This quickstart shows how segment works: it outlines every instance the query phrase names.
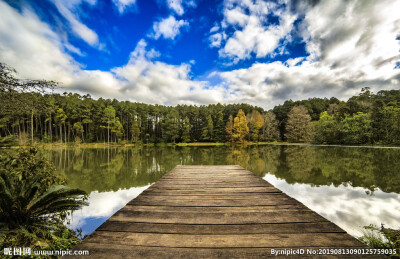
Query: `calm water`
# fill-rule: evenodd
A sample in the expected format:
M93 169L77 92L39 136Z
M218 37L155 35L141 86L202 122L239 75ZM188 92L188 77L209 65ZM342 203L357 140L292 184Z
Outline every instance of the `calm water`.
M400 224L400 149L392 148L301 146L268 145L242 148L222 147L163 147L92 149L82 148L51 150L45 153L55 162L57 170L66 176L70 187L82 189L90 193L89 199L90 205L74 213L70 224L71 228L82 228L84 234L89 234L114 213L159 179L176 165L211 165L238 164L260 176L275 186L341 227L354 236L362 236L362 226L372 224L379 225L383 223L388 227L398 228Z

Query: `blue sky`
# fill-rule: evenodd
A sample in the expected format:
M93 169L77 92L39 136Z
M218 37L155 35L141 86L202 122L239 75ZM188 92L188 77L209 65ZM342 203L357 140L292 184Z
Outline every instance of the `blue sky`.
M244 102L269 108L288 99L296 100L314 97L336 97L344 99L358 93L362 87L368 86L375 92L384 89L398 89L400 85L399 53L400 47L400 17L395 10L400 10L400 1L393 0L373 1L308 1L286 0L265 1L259 0L87 0L0 0L0 61L15 67L21 77L55 80L61 83L60 92L69 91L100 97L168 105L185 104L234 103Z

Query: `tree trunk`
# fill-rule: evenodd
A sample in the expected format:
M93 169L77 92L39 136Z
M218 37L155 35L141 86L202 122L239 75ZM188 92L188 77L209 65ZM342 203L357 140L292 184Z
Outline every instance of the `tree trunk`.
M33 145L33 109L31 112L31 145Z
M60 142L62 145L62 123L60 123Z
M51 114L50 112L49 127L50 141L51 144L52 142L52 119Z

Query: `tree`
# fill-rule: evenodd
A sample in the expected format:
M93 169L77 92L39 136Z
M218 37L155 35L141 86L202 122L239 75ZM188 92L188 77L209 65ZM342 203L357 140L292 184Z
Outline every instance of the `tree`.
M275 114L271 111L269 111L264 114L264 124L262 128L261 139L264 141L275 141L279 140L280 136L280 133L278 127L278 122L276 119Z
M262 115L257 110L253 110L248 116L249 133L251 141L258 141L259 137L259 133L264 124L264 119Z
M335 119L333 115L331 115L326 111L321 113L319 121L315 121L315 132L313 140L313 142L317 143L321 143L334 144L340 143L341 140L339 136L339 132L340 122L336 120Z
M187 116L184 118L182 130L182 134L181 138L184 143L190 142L190 122L188 117Z
M286 132L285 136L288 141L301 142L302 142L306 141L308 133L307 131L307 127L308 125L311 121L311 117L308 112L306 108L304 106L300 105L301 106L296 106L292 108L288 115L288 119L286 125Z
M179 117L179 113L174 109L172 109L167 115L162 124L162 133L164 141L169 142L173 142L174 144L176 140L179 136L179 123L178 125Z
M225 132L224 128L225 124L223 118L223 113L224 112L220 111L218 113L216 125L214 128L214 137L215 141L219 142L223 142L225 139Z
M233 136L232 138L233 132L233 117L234 116L230 115L225 127L225 131L227 135L227 140L231 142L233 142Z
M234 119L233 127L232 132L232 136L233 142L237 142L242 143L249 133L249 129L247 125L247 121L245 113L240 109L238 112L237 116Z
M86 200L87 196L85 192L78 189L71 189L63 185L66 181L55 174L54 166L43 157L39 156L36 149L31 148L30 150L21 150L16 154L10 154L6 156L0 156L0 231L6 234L4 239L0 241L1 246L11 245L18 246L32 246L39 242L50 245L54 239L57 239L57 233L63 232L67 230L63 223L65 218L73 211L79 209L87 204Z
M107 126L103 126L103 128L107 128L107 142L109 146L110 138L110 129L111 129L110 125L114 122L116 114L116 112L113 106L107 106L104 111L104 115L103 122L104 122L108 125Z
M57 123L59 123L60 131L60 141L62 145L62 128L63 124L65 129L65 122L67 118L67 116L62 108L58 108L60 109L57 109L56 118L55 117Z
M370 114L359 112L351 116L346 116L342 123L341 132L343 136L343 140L345 144L361 144L370 143L372 135L372 128L371 126L372 122Z
M211 141L213 137L213 132L214 126L213 128L213 123L211 115L208 115L206 120L207 124L202 128L202 133L201 137L203 141Z
M137 119L135 119L132 124L131 128L132 142L136 142L135 143L138 141L140 133L140 129L139 124Z
M79 135L80 137L81 135L83 141L83 137L84 130L83 126L81 122L76 122L75 124L74 122L73 129L75 130L76 136L76 140L78 140L77 142L79 142Z
M115 134L116 138L116 141L118 141L122 139L124 134L124 129L118 117L117 117L112 120L111 132Z

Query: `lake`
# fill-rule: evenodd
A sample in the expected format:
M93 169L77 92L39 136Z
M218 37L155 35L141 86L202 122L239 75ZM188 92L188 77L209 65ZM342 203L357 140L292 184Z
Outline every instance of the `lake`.
M81 228L83 234L90 234L114 213L177 165L213 165L238 164L266 180L287 194L336 224L357 238L363 234L363 226L373 224L379 226L382 222L387 227L398 228L400 224L400 148L394 148L321 146L299 145L261 145L263 146L233 147L222 146L210 147L146 147L78 148L54 149L45 151L46 155L54 162L58 171L66 176L70 187L84 189L89 195L89 205L73 213L69 228Z

